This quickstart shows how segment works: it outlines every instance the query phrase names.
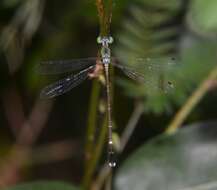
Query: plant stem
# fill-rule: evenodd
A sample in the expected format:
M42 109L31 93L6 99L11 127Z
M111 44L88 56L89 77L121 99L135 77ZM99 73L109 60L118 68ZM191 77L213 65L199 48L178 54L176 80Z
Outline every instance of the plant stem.
M210 89L212 86L212 81L216 79L217 77L217 67L213 69L208 76L202 83L195 91L190 97L184 105L178 112L165 132L168 134L171 134L177 131L177 130L182 124L186 118L191 112L193 109L200 101Z
M103 36L108 36L110 31L110 26L112 18L112 7L113 1L111 0L96 0L96 4L98 12L100 25L100 35Z
M28 158L30 150L31 150L32 146L35 142L44 126L53 104L53 101L43 102L45 101L37 100L28 118L26 118L26 119L17 135L16 142L11 148L8 156L2 165L0 173L0 189L5 186L9 184L14 180L13 176L15 175L26 162Z
M95 90L93 87L93 93L91 97L90 109L88 123L87 141L86 148L88 158L92 151L93 152L91 157L86 163L86 167L84 176L83 181L83 189L88 189L92 179L94 172L96 166L101 155L106 136L107 130L107 115L105 116L96 145L94 151L93 148L93 134L95 130L96 126L97 110L97 103L99 98L100 88L96 86L95 85ZM100 35L103 36L108 36L110 31L110 26L112 14L112 0L96 0L96 4L98 12L100 25Z
M103 0L96 0L96 4L99 18L99 20L101 35L102 35L104 28L103 30L104 22L104 9Z
M103 148L104 142L105 144L105 139L107 132L107 116L105 116L103 123L103 125L100 132L98 139L98 141L96 145L95 150L93 154L85 172L85 174L83 180L83 188L84 190L88 189L89 186L93 176L94 170L97 164Z
M105 30L107 34L108 35L109 35L111 22L112 20L112 10L113 0L106 0L105 4L106 2L107 4L105 6L105 10L106 8L105 13Z
M123 152L125 147L131 136L142 114L144 110L144 106L142 102L140 100L135 106L135 107L129 120L121 137L121 145L119 150L119 154ZM111 173L111 171L112 171L110 167L109 168L107 163L105 164L104 164L100 170L99 174L98 175L92 188L94 190L98 190L102 189L102 187L105 182L105 181Z
M143 113L144 109L144 106L142 102L140 102L142 101L138 102L134 109L134 110L129 120L121 137L121 143L120 152L123 152L124 149L127 144L127 143L132 135L133 132L140 118Z
M91 157L91 154L93 150L94 140L94 134L96 129L97 123L97 111L100 94L101 85L100 84L97 80L94 80L92 88L90 102L88 114L87 132L85 148L86 159L85 166L87 167L89 161Z
M94 172L94 170L96 167L102 153L102 152L106 137L107 137L108 122L107 113L104 118L103 123L100 129L100 133L98 139L98 140L95 146L95 149L92 149L92 154L91 159L87 163L85 172L83 180L83 189L87 190L89 186L93 176ZM113 84L111 81L111 90L110 94L112 98L113 90ZM110 74L113 75L114 73L114 69L110 68Z

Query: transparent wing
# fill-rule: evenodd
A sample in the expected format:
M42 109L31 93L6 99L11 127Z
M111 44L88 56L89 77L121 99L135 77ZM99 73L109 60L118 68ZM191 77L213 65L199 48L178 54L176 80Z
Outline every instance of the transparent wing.
M90 57L90 58L77 59L67 60L47 61L44 61L40 63L40 64L36 66L36 69L35 69L37 73L45 75L50 74L57 74L69 72L79 70L92 65L95 65L98 58L94 57Z
M136 71L132 68L118 64L112 64L115 66L121 69L128 77L141 83L143 83L147 82L143 74L140 73Z
M172 69L178 65L178 61L176 58L172 57L173 58L168 57L156 58L129 58L125 57L127 58L113 58L112 64L116 66L118 64L122 65L126 67L137 69L149 72L158 72L164 70Z
M132 60L136 63L132 66L124 65L120 63L117 59L113 60L111 64L117 67L123 71L128 77L136 81L152 88L153 89L157 89L165 91L167 91L173 88L174 88L174 86L173 82L169 80L165 80L165 78L161 76L167 71L170 69L174 69L174 65L175 67L177 65L174 59L172 58L166 59L160 59L162 58L157 59L153 59L147 58L144 59L142 58Z
M44 88L41 92L40 97L44 99L52 98L63 94L69 91L73 88L80 84L82 82L88 77L88 73L93 69L94 69L95 66L91 66L81 71L77 74L73 75L71 75L56 82Z

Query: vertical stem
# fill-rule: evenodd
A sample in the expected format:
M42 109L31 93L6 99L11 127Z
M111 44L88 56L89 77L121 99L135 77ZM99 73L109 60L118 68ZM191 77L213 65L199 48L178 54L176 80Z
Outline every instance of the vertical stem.
M83 187L85 190L88 189L89 186L93 176L94 170L96 166L102 151L103 146L105 141L105 138L107 130L107 117L111 117L111 115L109 116L105 116L105 121L102 126L99 137L94 150L92 150L93 153L91 159L86 164L86 168L83 180ZM103 36L107 36L109 35L111 19L112 15L112 0L96 0L96 4L98 12L100 25L100 35ZM86 145L87 154L91 149L94 149L90 147L93 145ZM90 131L88 132L90 135L90 139L92 138L90 132L91 131L92 131L94 127L93 126L88 129ZM103 3L106 1L110 3L107 4ZM95 125L96 126L96 122L93 122ZM98 115L93 116L96 118L97 116ZM107 11L104 9L107 8Z
M119 153L122 153L133 132L144 110L144 106L142 102L140 100L136 105L132 114L129 120L121 137L121 146L119 150ZM92 189L95 190L100 190L104 184L105 180L108 179L109 175L111 175L111 171L112 171L110 167L109 168L107 164L103 164L105 165L100 169L98 176L97 175L96 180Z
M107 3L105 7L106 7L105 14L105 29L107 33L108 36L110 32L110 27L112 19L112 10L113 0L106 0L107 2Z
M105 15L104 11L104 7L103 0L96 0L96 4L99 18L100 30L100 35L104 35L105 31L104 33L104 13Z
M100 24L100 35L103 36L108 36L110 31L110 27L112 18L112 8L113 0L96 0L96 4L98 12Z
M106 135L107 131L107 118L106 116L102 126L98 139L96 146L93 153L90 161L89 161L87 169L86 168L85 172L82 185L84 190L87 190L91 182L94 172L94 170L97 164L101 154L105 140Z
M100 94L100 90L101 88L100 83L96 80L94 80L92 88L90 102L88 114L87 132L85 148L86 160L86 164L85 162L86 168L91 157L91 152L93 151L94 139L94 135L97 124L96 119L97 121L97 114L98 102Z

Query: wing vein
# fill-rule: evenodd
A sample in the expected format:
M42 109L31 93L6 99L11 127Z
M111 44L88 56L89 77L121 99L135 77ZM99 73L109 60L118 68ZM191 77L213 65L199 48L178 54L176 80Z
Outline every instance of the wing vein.
M90 70L94 69L95 66L91 66L87 68L74 75L75 74L69 75L69 76L62 79L54 83L49 85L42 90L40 96L41 98L46 99L55 97L63 94L69 91L73 88L77 86L82 82L88 77L88 72L89 74Z

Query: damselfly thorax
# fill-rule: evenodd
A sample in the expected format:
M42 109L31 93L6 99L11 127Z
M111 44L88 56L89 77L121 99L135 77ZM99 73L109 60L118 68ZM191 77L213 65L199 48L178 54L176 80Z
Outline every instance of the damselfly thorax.
M102 62L100 58L97 60L96 59L96 64L92 71L91 70L88 74L89 79L97 78L101 76L103 74L103 70L104 70Z

